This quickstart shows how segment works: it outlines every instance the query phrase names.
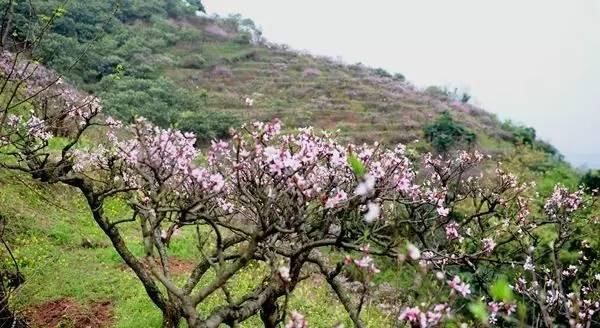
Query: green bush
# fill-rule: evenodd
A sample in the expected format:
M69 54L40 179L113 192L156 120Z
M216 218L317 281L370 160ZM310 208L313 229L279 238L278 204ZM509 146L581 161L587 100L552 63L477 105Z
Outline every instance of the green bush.
M199 54L191 54L193 55L188 55L182 58L181 61L180 66L184 68L199 69L204 68L206 64L206 59L202 56Z
M600 170L588 170L582 177L580 183L591 190L600 189Z
M564 157L559 151L559 150L549 143L542 140L537 139L536 131L533 127L529 127L513 123L513 122L509 120L503 123L502 126L503 129L511 134L509 141L516 145L524 145L541 151L545 153L554 159L560 161L564 161Z
M476 135L465 127L453 119L449 112L446 111L441 113L437 120L435 122L425 126L424 131L426 139L430 142L434 149L439 153L444 153L460 145L464 145L471 146L476 140Z
M222 139L227 137L229 133L229 129L237 125L238 121L229 115L227 115L215 112L187 112L180 115L180 116L176 125L178 129L196 134L198 144L204 144L214 139Z
M390 73L386 70L382 68L376 68L373 72L377 75L381 77L393 78L391 77L393 77L391 73Z
M528 145L532 146L536 139L536 131L534 128L516 124L511 121L507 121L502 124L503 128L511 133L512 133L512 140L511 140L514 144L521 145Z
M400 73L396 73L393 75L393 79L399 81L404 82L406 79L404 75Z
M105 111L122 119L128 120L136 116L142 116L163 127L166 127L176 122L177 114L178 111L195 110L198 105L186 90L178 88L174 83L169 80L164 78L152 79L146 79L130 77L125 77L117 79L104 79L100 84L100 89L99 94L102 100Z

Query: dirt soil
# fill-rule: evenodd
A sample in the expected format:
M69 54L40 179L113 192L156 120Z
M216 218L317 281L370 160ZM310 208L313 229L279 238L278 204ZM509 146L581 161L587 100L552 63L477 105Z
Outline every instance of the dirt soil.
M54 300L32 307L26 311L26 316L29 320L31 327L42 327L55 328L62 327L85 328L105 328L112 327L113 321L113 306L109 301L95 302L85 305L80 304L73 300L64 298Z

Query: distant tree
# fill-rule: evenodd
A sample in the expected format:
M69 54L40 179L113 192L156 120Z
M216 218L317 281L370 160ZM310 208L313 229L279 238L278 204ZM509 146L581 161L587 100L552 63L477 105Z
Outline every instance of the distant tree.
M396 73L393 75L393 79L399 81L404 82L406 79L404 75L400 73Z
M229 130L238 123L232 116L216 112L194 112L192 113L184 113L178 117L176 126L181 130L185 132L193 132L197 137L197 145L206 144L210 143L211 140L220 139L225 139L229 137Z
M436 121L424 127L425 138L430 142L434 149L439 153L445 153L461 144L469 146L476 141L476 135L465 127L454 120L449 112L445 111L440 114Z
M461 98L461 102L465 104L469 102L471 98L471 95L469 93L465 92L463 92Z
M201 13L206 13L206 9L202 2L202 0L186 0L186 2L198 11L203 12Z
M590 189L588 190L600 190L600 170L589 170L582 176L581 180L581 184L588 188Z
M470 101L471 97L470 93L466 88L462 88L456 87L452 89L447 86L430 86L425 89L425 93L433 97L444 101L448 101L448 100L460 102L464 104L468 103Z
M504 122L502 126L507 130L512 133L512 137L513 143L517 144L533 146L536 140L536 130L532 127L527 127L522 125L516 124L509 120L509 121Z
M180 66L184 68L196 69L200 69L205 67L206 63L206 60L202 55L198 54L192 54L185 56L181 59Z
M375 68L373 72L377 75L381 77L391 78L393 77L391 73L390 73L386 70L383 68Z

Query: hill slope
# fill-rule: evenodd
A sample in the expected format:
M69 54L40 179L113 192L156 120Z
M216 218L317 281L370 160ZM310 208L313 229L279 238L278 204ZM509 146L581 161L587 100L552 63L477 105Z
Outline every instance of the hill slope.
M497 133L501 130L498 121L491 115L473 107L441 100L418 90L408 83L378 74L375 70L359 65L349 66L326 59L266 45L248 45L226 54L233 43L229 39L204 43L182 43L177 45L176 52L189 53L218 52L223 53L219 58L210 58L208 68L201 69L179 68L167 68L166 74L182 87L203 89L208 91L207 109L220 110L245 120L278 117L292 125L312 125L329 129L340 129L354 138L357 142L380 140L395 142L408 142L420 137L423 125L434 118L435 114L447 110L454 112L458 120L475 130ZM214 22L197 19L197 27L206 30ZM254 105L249 109L242 100L245 96L255 99Z
M479 135L481 146L489 150L504 150L511 147L512 131L504 126L492 115L480 109L460 102L456 96L437 88L422 91L405 81L401 74L393 75L381 69L372 69L359 64L346 65L327 58L319 58L265 42L252 21L240 17L210 18L197 16L192 7L169 1L151 1L146 3L109 1L87 1L73 3L62 9L41 46L34 53L35 58L66 76L78 86L101 97L106 111L125 119L138 115L146 116L159 125L176 125L185 130L194 130L203 140L227 136L227 127L251 120L267 120L278 116L289 126L313 125L320 128L337 129L355 141L411 142L422 137L423 126L435 119L438 113L449 110L456 120ZM13 34L24 39L43 22L38 16L51 16L55 7L61 7L62 2L54 1L32 1L39 15L32 17L26 7L20 9L21 18ZM253 100L253 107L246 106L246 97Z

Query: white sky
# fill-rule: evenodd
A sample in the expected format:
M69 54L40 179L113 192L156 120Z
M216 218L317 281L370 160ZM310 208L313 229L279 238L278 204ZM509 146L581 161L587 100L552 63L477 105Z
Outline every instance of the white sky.
M298 50L307 50L315 54L339 57L349 63L359 62L401 73L418 86L438 85L466 86L473 95L476 103L503 118L509 118L535 128L539 136L559 148L573 164L600 168L600 0L373 0L367 1L345 0L203 0L208 12L221 14L238 13L255 21L269 41L287 44Z

